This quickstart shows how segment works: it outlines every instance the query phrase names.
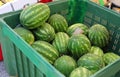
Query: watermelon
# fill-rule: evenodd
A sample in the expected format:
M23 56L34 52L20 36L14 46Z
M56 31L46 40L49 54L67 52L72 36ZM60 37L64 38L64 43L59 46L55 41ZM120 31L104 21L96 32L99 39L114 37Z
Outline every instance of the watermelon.
M96 46L101 47L101 48L106 46L108 44L109 40L109 33L107 29L105 28L107 27L103 27L105 26L98 24L96 24L91 27L90 28L88 33L88 37L90 40L92 44L92 45Z
M95 54L102 57L104 54L103 50L99 47L95 46L92 46L90 52L91 53Z
M49 42L53 40L55 36L55 32L53 27L49 24L48 23L44 23L43 25L35 29L34 28L34 32L33 30L35 37L36 35L37 40L41 40Z
M74 59L71 57L67 55L62 55L64 56L59 57L55 62L54 64L55 68L67 77L69 76L69 75L72 71L73 70L77 67L77 65Z
M103 59L106 65L110 64L119 59L120 59L120 56L112 52L108 52L103 55Z
M80 67L77 68L72 71L69 77L90 77L92 74L93 73L89 70L85 68L80 66Z
M73 57L77 58L76 59L90 51L91 47L91 44L89 40L85 35L82 34L78 35L80 34L72 36L71 36L68 42L68 48L71 53L73 56Z
M102 58L102 57L99 56L94 54L88 53L84 55L79 58L77 62L78 66L84 67L91 71L93 73L97 72L99 70L105 66L104 62Z
M49 18L50 14L50 9L47 4L43 3L35 3L37 4L33 4L29 6L22 10L22 12L20 14L20 21L23 26L29 29L33 29L38 27L42 25L44 22L45 24L45 21Z
M14 28L14 30L20 37L21 35L21 38L27 42L27 43L31 45L34 41L35 38L34 37L33 33L29 30L25 28L21 27L18 27Z
M88 27L85 25L81 23L76 23L74 24L69 27L68 26L67 32L69 36L71 36L75 34L82 34L82 33L86 35L87 35L88 31Z
M54 38L52 45L53 44L54 47L58 50L60 54L67 54L68 53L68 49L67 49L69 37L66 33L62 32L58 32L55 36L55 40Z
M41 55L50 63L53 64L55 60L59 57L59 53L54 46L53 46L49 43L45 41L41 41L40 40L36 41L31 45L33 49L34 49Z
M68 28L68 24L66 20L62 15L58 14L54 14L51 16L50 17L48 21L48 23L50 23L52 27L53 25L53 29L54 28L56 33L59 32L66 32L67 28Z

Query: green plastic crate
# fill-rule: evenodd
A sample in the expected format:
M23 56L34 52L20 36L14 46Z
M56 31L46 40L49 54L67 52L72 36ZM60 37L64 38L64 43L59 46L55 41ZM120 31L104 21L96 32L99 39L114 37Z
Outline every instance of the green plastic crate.
M5 55L5 56L3 56L3 58L4 60L3 61L4 61L5 68L10 75L10 76L15 76L17 72L15 65L16 66L15 60L14 59L15 59L14 54L11 53L14 53L12 51L14 50L8 48L8 49L5 48L6 46L3 46L4 44L2 45L2 55ZM10 15L11 16L11 15L14 15L16 12L9 12L10 13L0 14L0 18L7 16L6 17ZM2 30L1 30L2 29L2 26L0 26L0 45L2 41ZM11 47L11 45L9 45L9 47ZM20 12L20 10L18 12ZM5 39L4 39L5 40ZM6 41L7 42L7 41ZM9 41L8 41L9 42ZM8 43L9 44L9 43ZM7 46L8 47L8 46ZM3 48L4 47L4 48ZM4 51L4 52L3 52Z
M29 45L14 32L13 29L14 28L20 24L19 17L21 11L15 11L17 12L10 13L4 16L0 19L0 38L2 45L4 59L6 68L8 72L11 76L26 77L65 77L51 65L40 55ZM119 14L116 13L111 11L104 7L100 6L97 5L89 1L79 0L62 0L60 1L52 2L48 4L50 7L52 15L54 13L59 13L66 17L66 18L69 23L69 25L74 23L81 22L89 26L89 27L94 24L97 23L104 25L109 31L111 36L109 45L105 47L105 50L108 51L112 51L115 53L120 55L120 18ZM102 69L90 77L120 77L120 59Z

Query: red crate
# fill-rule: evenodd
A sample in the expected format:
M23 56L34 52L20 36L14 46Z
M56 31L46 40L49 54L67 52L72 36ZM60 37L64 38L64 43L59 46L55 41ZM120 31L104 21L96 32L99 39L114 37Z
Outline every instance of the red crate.
M51 0L38 0L38 2L42 2L45 3L53 1Z
M0 61L4 60L3 59L2 53L1 44L0 46Z

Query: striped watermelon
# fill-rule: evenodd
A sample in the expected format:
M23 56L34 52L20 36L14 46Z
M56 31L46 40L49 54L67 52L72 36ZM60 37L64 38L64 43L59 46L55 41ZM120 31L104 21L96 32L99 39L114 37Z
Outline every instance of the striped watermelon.
M64 54L68 53L68 50L67 49L69 37L66 33L62 32L58 32L56 35L54 40L53 41L53 46L60 52L58 53Z
M69 50L75 58L78 58L86 53L90 51L91 47L91 44L89 40L85 35L81 34L79 35L77 35L71 36L68 42L68 48Z
M35 40L34 36L31 31L22 27L17 27L13 29L15 30L14 31L24 39L22 40L24 40L29 44L31 45L34 41Z
M64 55L60 57L55 61L54 65L57 70L58 70L67 77L69 77L69 75L77 66L76 62L75 61L72 57L65 55Z
M71 25L67 30L68 35L71 36L74 34L79 34L83 33L83 34L87 35L88 31L88 27L85 25L81 23L76 23L72 25Z
M53 46L47 42L43 41L35 41L32 45L32 47L46 59L49 63L53 64L55 60L59 57L59 52L53 47L55 46Z
M55 32L53 27L49 24L48 23L44 23L43 25L35 29L33 30L35 31L33 31L37 39L37 40L41 40L49 42L53 40L55 36Z
M120 59L120 56L112 52L107 52L109 53L105 53L103 56L104 61L106 65L110 64L117 60L118 59Z
M39 27L37 26L41 26L44 22L45 24L45 21L49 18L50 14L50 9L47 4L43 3L38 3L31 5L27 7L21 12L20 17L20 21L23 26L29 29L33 29Z
M90 52L91 53L95 54L102 57L104 54L103 50L99 47L95 46L92 46Z
M71 72L71 73L69 77L90 77L92 74L93 73L89 70L83 67L79 67L75 69Z
M88 35L88 36L92 44L95 46L101 47L105 47L108 43L109 39L109 33L107 29L102 25L98 24L93 25L89 30Z
M99 56L94 54L88 53L79 58L77 62L78 66L81 66L86 68L92 72L93 73L97 72L99 70L105 66L104 63L103 59L101 59L103 58Z
M48 22L52 25L50 26L54 26L52 27L54 28L56 33L59 32L66 32L67 28L68 28L68 24L66 20L62 15L58 14L54 14L49 18Z

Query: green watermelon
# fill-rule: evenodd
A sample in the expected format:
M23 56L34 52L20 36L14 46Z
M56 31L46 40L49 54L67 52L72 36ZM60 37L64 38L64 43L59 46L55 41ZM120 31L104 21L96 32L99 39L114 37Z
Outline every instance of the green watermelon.
M71 73L69 77L90 77L92 74L93 73L89 70L83 67L79 67L75 69L71 72Z
M29 44L31 45L34 41L35 37L34 39L34 36L31 31L25 28L21 27L17 27L13 29L15 30L14 31L24 39L22 40L24 40Z
M98 24L93 25L91 28L90 28L88 33L88 37L93 45L96 46L101 47L101 48L106 46L108 44L109 40L109 33L107 29L105 28L107 27L103 27L105 26Z
M50 14L50 9L47 4L43 3L37 3L32 5L31 5L22 10L22 12L20 14L20 21L23 26L29 29L33 29L38 27L42 25L44 22L45 24L45 21L49 18Z
M62 32L58 32L55 37L55 39L54 39L52 44L53 44L54 47L58 50L60 54L67 54L68 53L68 49L67 49L69 37L66 33Z
M102 57L104 54L103 50L99 47L95 46L92 46L90 52L91 53L95 54Z
M38 41L40 40L36 41L32 44L33 49L34 49L46 59L49 63L53 64L55 60L59 57L59 53L54 46L53 47L50 43L43 41Z
M58 14L54 14L51 16L50 17L48 21L48 23L50 23L52 27L53 25L53 29L54 28L56 33L59 32L66 32L67 28L68 28L68 24L66 20L62 15Z
M91 44L89 40L85 35L81 34L79 35L77 35L71 36L68 42L68 48L71 53L73 56L73 57L78 58L86 53L90 51L91 47Z
M76 23L74 24L69 27L68 26L67 32L69 36L71 36L75 34L82 34L82 33L86 35L87 35L88 31L88 27L85 25L81 23Z
M86 68L92 72L93 73L97 72L99 70L105 66L104 63L103 59L101 59L103 58L99 56L94 54L88 53L79 58L77 62L78 66L81 66Z
M41 40L49 42L53 40L55 36L55 32L53 27L49 24L48 23L44 23L43 25L35 29L33 30L35 31L33 31L37 39L37 40Z
M55 62L54 64L55 68L67 77L69 76L69 75L72 71L73 70L77 67L77 65L75 61L72 57L66 55L62 55L64 56L59 57Z
M120 59L120 56L112 52L108 52L104 54L103 57L105 64L107 65L112 63L118 59Z

